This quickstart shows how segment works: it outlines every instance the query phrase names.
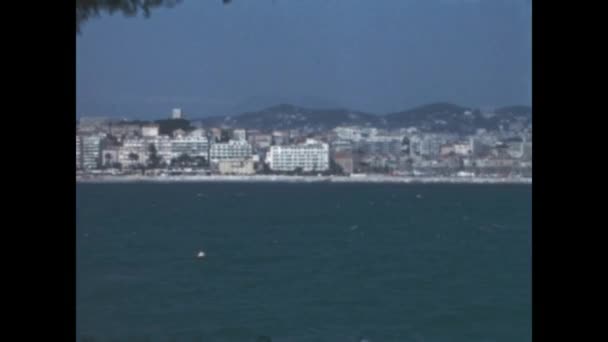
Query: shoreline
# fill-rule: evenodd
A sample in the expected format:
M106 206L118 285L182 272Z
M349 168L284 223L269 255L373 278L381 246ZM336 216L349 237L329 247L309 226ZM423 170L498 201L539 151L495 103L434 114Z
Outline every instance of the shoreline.
M195 183L218 182L245 183L380 183L423 184L532 184L532 178L501 178L467 177L414 177L392 176L382 176L378 175L359 177L331 176L300 176L266 175L238 176L218 175L170 176L153 176L131 175L128 176L97 175L93 176L76 176L76 183Z

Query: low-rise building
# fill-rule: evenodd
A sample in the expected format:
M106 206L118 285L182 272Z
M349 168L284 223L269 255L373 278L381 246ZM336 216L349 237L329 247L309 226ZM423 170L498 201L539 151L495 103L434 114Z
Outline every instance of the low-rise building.
M196 128L188 133L187 135L193 137L203 137L207 138L205 129L201 128Z
M215 127L210 129L210 133L211 141L214 142L218 142L221 140L222 136L222 130L219 128Z
M101 151L101 165L104 167L112 167L117 163L119 163L119 155L120 147L118 146L106 146L108 147L104 147Z
M363 153L370 154L400 154L402 150L403 137L383 136L375 136L360 140L356 144L356 148L357 148L363 151Z
M350 141L357 141L361 140L363 136L363 132L361 128L357 127L337 127L333 130L338 139Z
M472 154L472 147L470 143L461 143L457 144L454 144L453 147L454 153L457 155L464 156L468 156Z
M512 167L515 165L515 161L511 159L493 159L489 158L487 159L479 159L475 161L476 167L481 168L501 168Z
M101 134L109 134L112 120L108 118L102 117L81 117L78 121L77 132L84 135Z
M182 129L177 129L172 132L172 137L175 138L180 138L186 136L186 132Z
M239 141L247 141L247 137L246 132L244 129L235 129L233 132L233 139Z
M249 134L248 139L249 143L257 150L263 150L269 148L272 144L272 135L268 134Z
M353 150L353 145L351 141L339 139L340 140L336 140L331 143L331 150L334 152L348 152Z
M251 175L255 173L254 167L254 163L252 158L248 158L244 159L229 159L219 160L217 163L217 168L220 174L231 175Z
M288 132L280 131L274 131L272 134L272 144L275 145L285 145L289 143L289 134Z
M141 125L136 123L127 123L119 122L112 125L110 130L110 134L120 139L135 137L141 135Z
M141 135L144 137L155 137L159 135L159 125L155 124L146 124L141 127Z
M453 145L442 145L440 149L440 155L441 157L445 157L450 155L455 154Z
M267 156L267 162L271 170L288 172L295 171L299 169L305 172L317 172L329 170L329 148L328 144L309 139L303 144L279 146L271 146Z
M341 168L343 173L348 174L352 174L354 169L354 165L353 156L351 152L336 152L333 156L334 162Z

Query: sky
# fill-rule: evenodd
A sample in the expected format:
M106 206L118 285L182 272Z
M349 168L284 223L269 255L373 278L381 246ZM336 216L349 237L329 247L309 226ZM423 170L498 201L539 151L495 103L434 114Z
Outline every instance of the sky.
M531 0L234 0L227 6L219 0L185 0L175 7L155 9L148 18L106 14L85 23L76 39L77 116L99 116L150 119L169 117L172 108L181 108L188 117L195 118L217 115L232 115L283 103L315 108L343 107L378 114L402 111L416 106L439 101L480 108L531 104Z

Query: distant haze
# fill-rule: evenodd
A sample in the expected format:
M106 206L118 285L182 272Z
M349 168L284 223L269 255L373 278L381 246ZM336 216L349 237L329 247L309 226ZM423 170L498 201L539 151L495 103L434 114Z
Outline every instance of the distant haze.
M217 1L186 0L174 8L156 10L147 20L141 17L127 18L119 14L103 16L85 23L77 39L77 115L149 118L169 117L172 108L179 107L190 117L236 114L282 103L314 108L332 108L343 107L378 114L400 111L426 103L444 101L472 107L488 107L531 104L531 5L529 0L235 0L229 6Z

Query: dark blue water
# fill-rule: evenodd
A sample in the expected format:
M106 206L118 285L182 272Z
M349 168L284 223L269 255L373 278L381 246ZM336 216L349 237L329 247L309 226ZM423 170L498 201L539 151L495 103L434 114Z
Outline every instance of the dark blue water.
M402 185L330 184L78 184L77 191L77 331L79 341L253 341L261 335L272 337L272 341L451 341L531 341L531 187L511 185ZM205 260L194 258L201 248L208 254Z

